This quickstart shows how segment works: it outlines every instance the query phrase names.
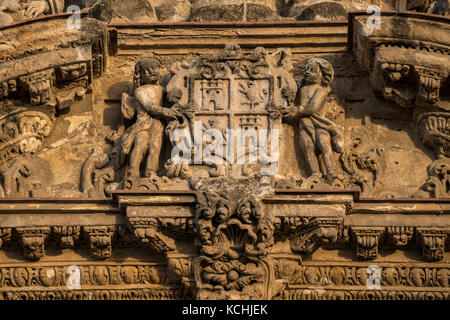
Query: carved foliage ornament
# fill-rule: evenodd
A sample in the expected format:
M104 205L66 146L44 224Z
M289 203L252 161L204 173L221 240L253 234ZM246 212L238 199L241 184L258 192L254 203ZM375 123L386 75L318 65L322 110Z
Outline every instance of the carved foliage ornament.
M34 153L38 151L43 141L50 133L53 124L49 117L44 113L36 111L20 111L16 112L10 113L0 118L0 163L4 165L15 159L21 155L29 153Z
M344 170L350 175L346 182L346 186L360 188L362 194L368 195L377 187L377 183L386 170L386 162L384 149L379 147L381 143L376 139L376 128L373 124L369 116L365 116L363 124L360 128L353 128L351 135L352 143L347 146L341 155L340 160Z
M439 229L429 229L421 228L417 230L419 236L419 240L422 245L422 253L425 260L432 261L438 261L443 259L444 255L445 245L447 237L447 230Z
M355 227L352 227L351 229L354 245L356 248L356 255L359 259L364 260L372 260L377 258L378 254L378 249L380 238L384 233L384 228Z
M87 234L91 253L92 256L99 259L106 259L110 257L112 253L112 241L113 233L116 231L114 226L98 226L94 227L85 227L84 230Z
M27 258L31 260L38 260L45 255L45 242L50 232L50 227L33 227L28 228L16 228L19 235L23 251L23 255Z

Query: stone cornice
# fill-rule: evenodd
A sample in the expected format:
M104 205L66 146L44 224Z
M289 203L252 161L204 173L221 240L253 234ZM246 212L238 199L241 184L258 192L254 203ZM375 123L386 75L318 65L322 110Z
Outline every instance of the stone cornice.
M121 191L113 193L113 198L107 199L0 199L0 215L6 243L10 239L11 230L36 230L45 229L44 235L56 232L66 234L60 228L75 226L88 234L96 231L91 228L109 228L105 232L110 236L118 230L132 228L138 237L147 234L159 235L171 243L171 250L175 250L175 242L176 238L187 239L194 237L193 230L194 209L197 203L196 193L189 191L180 191L134 192ZM352 236L361 235L362 229L370 231L380 230L378 238L404 232L417 233L417 237L438 232L440 237L445 237L450 231L450 199L379 199L359 198L359 194L354 190L336 190L327 192L323 190L278 190L272 195L264 197L261 201L263 210L274 217L275 237L289 238L309 232L319 232L315 228L336 226L336 240L340 239L346 241L345 230L352 230ZM148 233L149 227L157 233Z
M262 46L266 48L278 48L282 42L284 47L291 48L293 53L346 52L347 23L343 21L327 22L320 22L303 21L297 22L251 23L176 23L164 24L160 23L154 24L109 24L111 42L114 53L121 55L131 54L135 52L149 49L158 54L185 54L193 51L202 53L212 49L221 50L224 44L240 44L244 50ZM224 39L219 43L215 40L219 37Z

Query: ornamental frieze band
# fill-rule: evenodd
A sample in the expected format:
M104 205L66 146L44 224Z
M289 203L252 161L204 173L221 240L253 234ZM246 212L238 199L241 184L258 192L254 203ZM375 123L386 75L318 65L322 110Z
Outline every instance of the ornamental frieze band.
M112 0L0 0L0 300L415 300L449 300L450 260L450 29L448 0L408 1L187 0L143 0L128 2Z

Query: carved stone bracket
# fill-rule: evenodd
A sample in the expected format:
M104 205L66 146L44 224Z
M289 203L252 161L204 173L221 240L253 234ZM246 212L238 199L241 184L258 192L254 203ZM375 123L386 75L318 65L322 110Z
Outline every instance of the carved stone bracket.
M1 248L3 244L6 240L10 239L11 235L11 228L0 228L0 248Z
M372 260L377 258L378 252L378 247L380 238L383 234L385 228L367 227L352 227L351 231L353 239L353 242L356 248L356 255L359 259L364 260Z
M42 105L46 104L54 106L55 102L51 89L53 84L54 78L54 69L49 69L47 70L35 73L25 76L19 78L19 83L28 91L31 105Z
M425 145L434 149L439 162L446 161L450 158L450 138L447 123L450 116L448 98L441 99L441 86L448 81L450 73L450 36L448 28L448 21L425 16L410 18L408 16L385 13L380 17L383 27L374 31L368 30L368 15L358 15L352 16L353 50L360 64L371 74L372 84L375 93L387 100L391 100L401 107L413 109L417 130ZM422 192L418 192L413 196L420 197L439 197L448 196L445 183L435 175L430 174L430 178L422 188Z
M443 259L448 230L439 229L433 228L434 229L422 228L418 228L417 232L418 236L419 242L422 246L422 254L424 259L430 261L439 261Z
M376 49L372 80L375 91L380 93L387 100L391 100L403 107L411 107L419 103L433 104L438 103L441 84L448 76L448 68L445 55L432 54L418 50L387 47L381 45ZM415 58L412 60L408 60L411 55Z
M410 241L412 238L414 231L414 227L411 227L399 226L397 227L387 227L387 235L391 240L394 246L397 247L403 247L407 245Z
M101 75L106 66L106 50L108 42L106 25L98 21L84 16L80 17L81 30L74 28L67 28L67 20L64 16L56 17L50 21L44 20L31 23L33 28L14 28L9 31L9 46L14 49L12 53L4 49L0 50L0 63L2 67L0 74L0 98L16 98L21 96L26 97L26 102L33 106L48 106L60 109L66 108L77 99L81 99L91 88L93 77ZM23 39L24 32L36 39L33 43L24 44Z
M164 256L176 250L175 241L174 239L168 236L164 235L161 231L162 226L161 221L157 218L141 218L137 219L129 219L132 226L134 233L139 240L149 246L153 250L158 253Z
M64 248L74 248L75 244L78 240L80 236L80 227L78 226L68 226L66 227L62 226L58 226L56 227L52 227L52 234L58 239L58 243L59 247Z
M51 68L22 76L17 79L10 79L2 85L5 89L8 85L8 90L3 90L3 97L8 97L9 94L18 92L21 93L27 93L29 98L29 103L33 106L43 106L56 107L60 110L68 107L73 104L76 100L81 100L90 88L91 82L89 75L90 71L87 63L73 63L73 64ZM13 83L18 83L19 87L12 89Z
M23 255L27 258L31 260L38 260L45 255L45 241L50 232L50 227L30 227L28 228L17 228L16 230L18 233L23 250Z
M448 57L450 45L448 29L446 25L448 22L425 16L411 19L406 15L398 16L394 13L383 13L380 18L380 23L384 27L374 30L369 30L368 15L362 14L356 14L351 16L351 26L353 37L351 45L359 63L371 73L374 90L387 100L391 100L404 107L414 106L416 104L434 105L439 101L440 88L442 83L449 76L450 68ZM398 28L401 24L404 28Z
M84 230L87 235L91 253L92 256L98 259L106 259L110 257L112 253L112 237L115 231L116 227L114 226L94 226L90 227L84 227Z
M311 254L316 250L324 243L333 243L337 241L339 232L340 232L343 226L343 218L312 218L310 222L302 226L294 232L299 235L290 240L292 252Z
M446 70L431 68L424 66L416 66L414 68L418 75L419 81L419 88L418 97L423 101L433 104L437 102L439 98L441 84L448 74Z
M146 217L132 218L129 217L129 227L138 240L150 247L152 251L166 258L167 260L167 270L171 283L182 285L185 297L194 297L194 287L192 281L192 258L181 255L176 244L176 239L183 239L193 243L193 221L189 218L150 218Z

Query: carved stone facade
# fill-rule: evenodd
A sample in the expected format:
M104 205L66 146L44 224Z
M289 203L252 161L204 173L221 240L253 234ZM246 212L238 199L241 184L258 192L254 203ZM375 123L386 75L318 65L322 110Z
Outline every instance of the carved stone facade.
M449 299L450 187L450 21L446 15L447 2L407 3L407 8L434 14L406 12L400 9L400 2L345 2L248 0L210 1L80 1L83 11L66 13L68 1L0 1L0 190L0 299L153 299L279 299L350 300L369 299L408 300ZM363 12L370 4L398 11L382 11L374 28L373 15Z

